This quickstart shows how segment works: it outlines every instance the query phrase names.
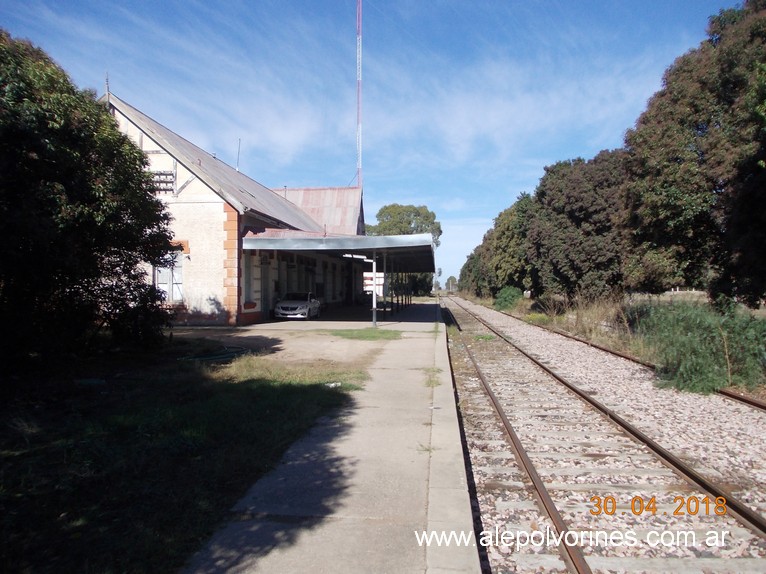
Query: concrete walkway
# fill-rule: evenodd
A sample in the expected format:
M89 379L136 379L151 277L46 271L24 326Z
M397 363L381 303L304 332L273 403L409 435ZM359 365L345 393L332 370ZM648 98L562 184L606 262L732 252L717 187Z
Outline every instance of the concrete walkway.
M378 320L378 328L403 331L402 339L378 342L379 350L368 370L370 377L363 390L353 393L354 405L338 416L323 420L305 437L292 446L276 469L257 482L233 508L233 520L219 531L190 562L187 573L254 572L279 573L480 573L476 546L420 546L414 532L441 531L472 532L473 526L444 329L437 304L416 304L393 316ZM273 336L281 329L298 327L294 324L274 323L253 327L259 334ZM349 327L343 323L314 321L300 324L305 329L332 329ZM354 328L366 327L370 324L353 323Z

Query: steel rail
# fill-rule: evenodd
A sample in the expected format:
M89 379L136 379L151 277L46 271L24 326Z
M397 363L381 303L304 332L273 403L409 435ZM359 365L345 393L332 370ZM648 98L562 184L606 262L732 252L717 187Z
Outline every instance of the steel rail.
M503 425L505 431L511 442L512 448L523 470L532 483L545 512L552 522L561 540L565 539L566 534L569 530L567 526L522 444L512 425L507 417L503 408L486 379L473 353L461 338L461 343L470 359L486 393ZM563 557L578 574L593 574L580 547L564 544L558 548ZM458 327L458 323L450 310L446 309L450 315L454 324Z
M582 399L612 420L635 439L644 444L657 455L668 465L674 468L689 480L715 497L724 497L728 508L744 521L750 524L762 537L766 537L766 517L754 511L730 493L707 479L632 424L561 376L518 346L507 336L459 303L453 299L454 303L472 316L483 325L525 356L558 381Z
M731 399L737 402L744 403L755 408L760 409L766 411L766 402L750 397L739 395L737 393L730 391L726 389L721 389L717 391L717 393L729 399Z

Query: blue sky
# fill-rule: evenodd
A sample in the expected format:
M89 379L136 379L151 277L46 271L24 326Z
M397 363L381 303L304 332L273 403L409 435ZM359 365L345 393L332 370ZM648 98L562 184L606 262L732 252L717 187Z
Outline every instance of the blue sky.
M533 192L547 165L621 146L625 130L632 127L652 94L660 88L663 71L678 57L703 41L709 16L739 3L723 0L363 0L363 173L366 221L374 224L377 210L388 203L427 205L442 223L443 235L436 256L443 282L458 271L500 211L512 205L520 192ZM239 156L239 169L266 186L345 186L356 182L356 0L144 1L0 0L0 26L16 37L30 39L60 64L79 87L104 92L107 74L112 92L179 134L234 166Z

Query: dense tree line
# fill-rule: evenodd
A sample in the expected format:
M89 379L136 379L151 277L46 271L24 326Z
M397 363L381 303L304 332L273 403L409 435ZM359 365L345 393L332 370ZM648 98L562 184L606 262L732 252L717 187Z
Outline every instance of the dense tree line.
M168 318L159 293L145 279L144 265L163 263L170 250L169 218L161 202L155 198L145 155L120 132L113 118L92 92L77 89L63 70L41 50L0 30L0 237L0 319L5 335L0 354L8 363L35 356L50 357L54 351L70 352L84 346L102 326L121 339L156 340Z
M680 285L707 289L712 299L724 294L755 306L766 294L766 211L762 203L766 195L766 0L749 0L740 8L724 10L709 19L708 38L699 47L678 58L665 73L662 88L652 97L633 128L627 131L624 148L601 152L592 160L574 159L548 166L532 196L525 194L499 215L479 246L470 254L460 273L459 288L484 296L493 296L505 285L568 297L595 298L636 291L656 293Z

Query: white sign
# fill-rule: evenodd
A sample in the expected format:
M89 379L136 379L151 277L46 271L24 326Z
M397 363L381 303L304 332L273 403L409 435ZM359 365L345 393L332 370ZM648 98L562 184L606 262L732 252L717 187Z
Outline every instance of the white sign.
M375 285L375 291L378 297L383 297L385 293L385 273L376 273L375 280L373 281L373 272L364 272L363 276L364 286L364 292L373 292L373 285Z

